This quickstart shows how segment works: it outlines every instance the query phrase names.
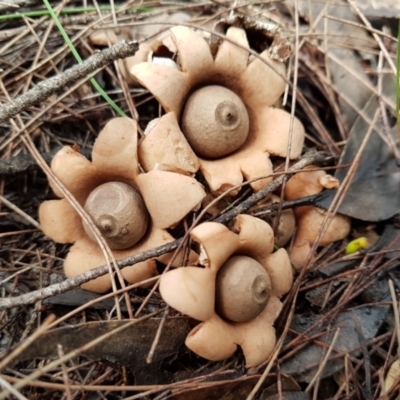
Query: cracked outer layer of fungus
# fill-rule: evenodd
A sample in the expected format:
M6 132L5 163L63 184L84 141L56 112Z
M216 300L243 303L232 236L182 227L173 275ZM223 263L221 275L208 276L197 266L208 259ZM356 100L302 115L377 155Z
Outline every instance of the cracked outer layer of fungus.
M200 168L213 194L218 194L247 180L267 176L273 173L269 155L286 157L289 138L290 115L285 111L273 107L285 89L285 82L273 69L284 75L285 65L272 59L267 50L261 53L259 58L249 55L246 33L242 28L229 27L226 37L245 48L240 47L227 40L222 41L214 58L207 42L190 28L179 26L171 29L171 35L178 54L177 64L170 66L147 62L136 65L131 68L132 75L156 97L166 113L155 122L145 138L139 145L139 157L141 164L146 171L152 170L157 163L169 165L193 174ZM295 118L293 128L290 159L300 157L304 140L304 129L301 123ZM269 177L251 183L252 188L257 191L273 180Z
M130 73L130 69L136 64L147 61L155 55L157 57L158 52L168 51L162 42L169 37L169 33L164 31L163 25L153 24L155 22L166 22L179 24L189 20L191 16L184 12L176 11L171 14L163 14L145 19L150 24L131 27L118 26L117 32L113 29L96 30L90 34L89 39L94 45L103 46L113 45L122 40L130 41L135 40L140 40L139 47L134 56L124 58L117 61L120 72L129 85L137 87L138 83ZM144 42L142 40L146 38L151 38Z
M201 322L188 335L185 343L192 351L209 360L222 360L231 356L236 350L238 345L243 349L247 367L254 367L265 361L273 350L276 340L273 324L281 310L282 304L279 298L291 289L293 278L291 264L285 249L273 252L274 241L272 228L265 221L246 215L238 215L231 229L217 222L205 222L191 231L191 238L200 245L199 264L205 267L189 266L175 269L162 275L160 282L160 293L167 304L181 312Z
M50 168L88 213L110 247L116 260L171 242L173 239L165 229L176 225L192 210L198 207L205 195L203 188L193 178L172 172L154 170L144 174L139 173L137 154L137 123L129 118L115 118L108 122L95 141L92 153L92 162L71 147L66 146L56 153ZM64 263L66 277L72 277L96 267L106 264L106 260L94 236L92 229L84 223L76 211L58 189L52 185L52 189L60 199L46 201L39 207L39 218L44 233L58 243L74 243ZM123 269L121 273L128 282L135 283L153 276L157 274L155 260L148 260ZM111 288L111 279L109 275L104 275L81 286L85 289L96 292L105 292ZM163 255L160 260L166 262L171 255Z

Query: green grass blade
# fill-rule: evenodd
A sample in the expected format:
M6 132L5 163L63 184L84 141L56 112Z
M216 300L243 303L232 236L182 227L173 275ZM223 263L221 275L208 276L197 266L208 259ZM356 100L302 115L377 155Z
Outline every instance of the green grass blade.
M76 60L80 63L82 63L82 59L70 39L68 35L64 29L61 23L50 4L48 0L43 0L46 7L55 24L59 30L64 40L70 49ZM101 87L94 78L91 78L90 81L95 89L98 91L111 107L114 109L116 113L123 117L127 116L120 108L108 95Z

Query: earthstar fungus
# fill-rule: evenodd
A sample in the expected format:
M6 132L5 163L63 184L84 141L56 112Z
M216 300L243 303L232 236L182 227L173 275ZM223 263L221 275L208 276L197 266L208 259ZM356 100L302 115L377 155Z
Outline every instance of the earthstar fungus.
M132 27L126 26L120 26L116 29L101 29L93 31L88 38L94 45L101 46L106 46L113 45L122 40L130 41L135 40L139 41L138 49L133 56L118 60L117 62L120 73L130 86L137 86L138 82L129 72L132 67L139 63L148 61L153 58L160 58L160 54L169 53L168 47L165 43L170 43L169 36L169 32L165 32L163 25L156 24L159 22L164 22L180 24L190 20L190 15L184 12L177 11L170 14L168 13L147 18L148 25L140 25ZM145 38L150 38L144 42Z
M197 354L209 360L222 360L232 355L239 345L243 349L247 367L257 366L268 358L271 353L276 341L273 324L280 312L282 304L279 298L290 290L293 279L291 264L285 249L280 249L273 253L274 241L272 228L265 221L246 215L238 215L230 230L224 225L214 222L205 222L192 230L191 238L200 245L199 264L205 267L191 266L181 267L163 274L160 281L160 293L167 304L181 312L199 321L203 321L190 332L186 340L186 345Z
M286 157L289 137L290 113L273 107L284 91L286 83L280 76L286 74L283 62L272 59L267 49L258 58L251 56L245 30L231 26L214 57L205 39L187 27L177 26L170 30L178 55L175 67L146 62L133 66L130 73L153 94L166 112L158 121L139 145L139 159L146 171L153 169L156 163L167 164L194 174L200 168L213 194L218 194L247 180L268 176L272 173L272 165L269 159L270 155ZM290 158L298 158L301 154L304 138L304 127L295 117L293 129ZM258 190L271 182L272 178L268 177L251 183L253 189ZM227 40L238 43L241 47Z
M299 269L304 267L309 256L313 245L317 239L320 229L326 218L326 211L322 209L312 206L297 207L294 211L297 222L297 229L292 248L291 247L290 258L294 266ZM323 171L307 171L307 169L315 169L319 167L310 164L304 171L297 173L289 179L285 187L285 198L289 201L319 193L325 189L338 188L340 183L337 179ZM324 246L343 239L350 233L350 218L341 214L335 214L326 228L319 242L319 246Z
M168 171L151 171L147 173L140 173L137 157L137 123L129 118L114 118L107 123L93 145L92 162L68 145L64 147L55 155L50 168L88 213L111 249L116 260L174 241L165 229L176 225L187 213L198 207L205 195L203 188L193 178ZM72 277L96 267L106 264L106 260L93 235L92 229L83 222L78 214L56 187L52 187L59 200L51 200L43 202L39 209L39 216L42 228L45 234L55 241L61 243L74 243L64 263L66 277ZM123 269L121 273L128 282L133 283L146 279L157 274L155 260L148 260ZM111 280L109 275L104 275L81 286L85 289L97 292L105 292L111 288ZM167 261L171 255L160 256L160 261Z

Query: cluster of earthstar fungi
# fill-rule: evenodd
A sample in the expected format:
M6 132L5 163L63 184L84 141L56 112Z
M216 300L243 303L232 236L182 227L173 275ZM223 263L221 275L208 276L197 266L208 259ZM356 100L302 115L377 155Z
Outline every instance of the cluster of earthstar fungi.
M59 199L44 202L39 209L40 223L45 234L59 243L74 243L64 263L65 276L72 277L108 262L97 239L101 234L116 261L175 240L166 229L177 226L191 211L198 209L212 198L231 188L229 196L234 197L239 191L236 186L249 179L252 190L257 191L272 181L273 166L269 156L297 158L301 155L304 139L304 127L296 118L290 135L290 114L274 106L285 89L285 65L266 50L256 57L250 54L245 29L230 27L215 53L205 38L187 27L178 26L171 29L164 44L176 58L151 57L151 50L147 61L132 66L130 72L134 80L149 90L159 102L165 113L149 123L143 139L138 142L137 123L129 118L115 118L108 122L95 141L90 162L74 148L66 146L57 153L51 164L51 169L88 214L93 224L84 221L57 186L51 185ZM280 298L290 290L293 279L292 265L302 267L306 261L321 224L322 212L311 206L285 212L289 222L279 221L277 235L266 221L247 215L239 215L229 228L217 222L203 222L189 233L198 250L186 256L186 266L179 266L182 259L167 253L156 260L176 268L162 274L159 287L162 298L169 306L201 322L188 335L186 345L197 354L210 360L221 360L232 355L240 345L248 367L256 366L266 360L271 353L276 341L273 325L282 307ZM300 172L288 181L284 195L285 199L293 199L338 186L338 182L325 172ZM155 259L124 268L121 272L127 282L134 283L158 275ZM326 244L347 236L350 224L343 216L335 216L321 243ZM85 289L101 293L111 289L112 275L105 275L81 285ZM285 248L295 232L295 218L298 225L289 255ZM194 177L199 172L206 182L206 189Z

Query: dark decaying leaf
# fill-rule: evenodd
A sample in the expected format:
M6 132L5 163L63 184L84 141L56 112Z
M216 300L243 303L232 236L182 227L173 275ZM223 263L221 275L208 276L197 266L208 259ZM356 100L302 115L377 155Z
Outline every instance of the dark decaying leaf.
M372 94L368 84L369 80L360 62L360 57L366 52L357 52L353 49L363 49L370 39L366 30L360 27L345 22L349 21L355 23L360 22L356 15L349 10L349 5L347 1L341 0L330 3L304 0L300 0L300 15L311 23L316 23L315 31L319 33L321 38L324 37L324 45L320 48L325 54L334 92L336 94L341 116L349 128L353 125L361 110ZM326 32L340 32L340 36L334 35L326 35ZM333 16L335 19L328 18Z
M342 352L346 354L351 353L356 357L360 352L360 343L356 325L356 318L357 318L364 340L368 340L374 338L386 316L389 306L375 306L373 307L362 307L341 313L331 325L329 333L322 335L317 339L327 345L323 347L315 344L312 344L302 349L289 359L283 362L281 369L282 372L293 376L299 381L304 382L310 382L315 375L320 363L331 343L337 327L341 329L335 344L331 357ZM309 317L305 317L301 315L295 315L290 329L299 333L303 332L309 327L317 322L320 316ZM330 376L343 368L343 357L335 359L331 359L326 365L320 377L322 379ZM322 328L318 327L310 331L306 336L311 336Z
M316 307L323 307L323 306L326 302L326 297L328 293L332 290L332 286L334 289L340 285L340 281L335 281L331 284L328 283L320 285L314 288L307 291L305 295L306 300L310 303L311 306ZM321 279L319 277L317 280L313 281L313 283Z
M400 271L397 264L389 274L383 274L382 279L374 279L373 283L360 294L360 299L363 304L368 303L376 303L391 302L392 299L388 283L388 278L392 279L393 283L396 288L400 288ZM390 313L390 317L393 317L392 313Z
M80 289L74 289L69 291L52 296L48 298L43 301L43 305L55 305L71 307L77 307L99 298L101 295L95 293ZM87 308L102 310L110 310L115 307L115 303L114 299L109 298L95 303L91 306ZM126 312L127 308L125 304L121 303L120 305L121 311Z
M356 5L367 18L374 17L400 18L400 2L397 0L378 0L380 1L372 0L355 0Z
M251 376L245 377L239 379L216 382L212 386L189 389L175 393L167 397L166 400L245 400L260 378L260 375L255 375ZM278 377L274 374L270 374L263 383L262 388L265 388L261 397L263 399L267 399L277 392L276 383ZM281 375L281 390L289 392L291 391L296 392L300 390L299 386L293 378L285 375Z
M372 285L370 285L367 289L363 291L360 297L360 300L363 304L368 303L391 302L392 298L389 287L388 281L389 277L393 282L394 287L395 287L397 291L400 286L400 275L399 262L397 262L393 267L390 272L383 274L381 279L375 279ZM386 313L385 324L388 330L396 330L396 323L395 318L393 312Z
M29 154L19 154L18 155L0 161L0 176L5 177L10 176L14 176L21 173L40 170L39 166L33 157ZM50 163L56 153L60 149L57 147L50 152L46 153L42 153L42 157L44 158L46 162Z
M161 320L156 318L142 321L129 327L118 334L113 335L103 342L83 353L87 357L96 360L108 360L114 363L126 366L134 373L147 366L146 360ZM69 326L55 329L42 335L21 354L16 361L30 360L36 358L57 358L57 345L62 344L64 354L77 349L104 334L125 324L128 321L106 321L102 322L90 322L73 326ZM171 318L166 320L160 340L153 358L154 363L177 354L179 348L184 342L186 336L189 331L187 320L182 318Z
M381 137L384 131L382 124L378 122L361 155L360 161L350 186L338 210L341 213L360 220L377 222L389 219L400 211L400 170L396 165L396 161L387 144ZM369 128L368 122L359 117L350 132L347 143L339 164L349 164L353 161ZM318 207L328 209L337 191L331 190L323 193L316 203ZM371 99L363 110L366 115L374 115L377 106L376 99ZM340 168L334 175L342 182L348 172L348 168Z
M332 85L338 100L341 115L350 130L346 146L339 164L349 164L353 162L376 112L380 107L377 96L370 88L375 85L367 75L361 61L360 56L369 61L370 55L362 50L371 38L365 29L345 22L348 21L359 22L357 15L351 11L348 2L340 1L330 5L323 2L312 2L300 0L300 13L304 18L319 22L315 28L322 35L325 29L329 32L341 32L341 37L325 35L324 51L332 81ZM379 135L386 135L380 114L378 120L363 152L353 180L338 211L348 216L365 221L382 221L390 218L400 210L400 171L397 167L389 146ZM394 112L395 75L391 74L383 74L381 100L388 104L388 115ZM317 205L322 208L328 209L337 190L323 193ZM349 169L337 169L335 176L342 182ZM358 1L361 8L375 8L375 2ZM391 0L382 3L378 8L390 7ZM318 19L322 15L328 17ZM330 20L329 16L336 18Z
M267 387L262 391L260 396L258 400L295 400L309 400L309 394L300 391L300 387L298 383L291 377L287 375L281 375L281 383L276 382L273 384ZM279 389L279 385L281 386Z
M271 396L265 397L260 397L260 400L309 400L311 396L307 393L303 392L283 392L280 394L276 394Z

